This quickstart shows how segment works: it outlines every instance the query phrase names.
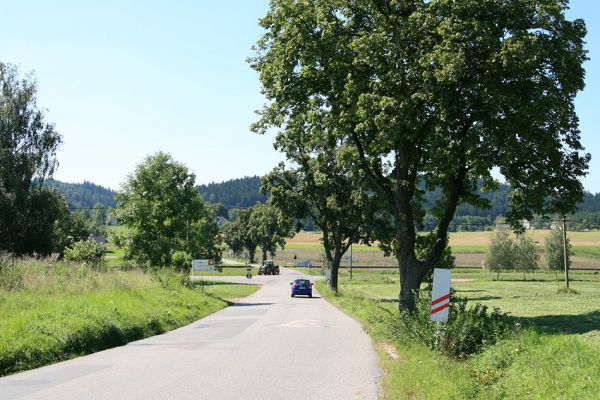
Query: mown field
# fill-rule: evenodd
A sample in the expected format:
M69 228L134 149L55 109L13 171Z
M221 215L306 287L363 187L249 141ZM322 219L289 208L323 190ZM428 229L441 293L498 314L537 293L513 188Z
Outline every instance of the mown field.
M463 267L481 267L490 242L490 236L493 232L452 232L450 236L449 244L456 259L456 265ZM300 232L294 238L288 239L285 249L277 252L276 261L282 265L294 265L295 261L306 260L312 260L314 264L320 264L323 253L320 241L321 233L305 232ZM569 232L568 237L572 245L573 257L573 268L600 269L600 231L592 232ZM385 257L377 246L353 245L353 266L396 266L396 260L392 257ZM543 264L543 252L544 240L551 231L545 230L530 230L525 234L530 236L538 246ZM344 261L344 266L348 261Z
M232 299L244 297L255 291L258 287L245 285L192 283L185 276L162 270L152 272L135 269L121 270L116 268L94 269L81 265L62 263L48 264L36 261L24 261L12 266L4 265L0 270L0 376L37 367L105 349L164 332L185 325L227 306Z
M375 341L382 365L386 373L383 381L384 399L600 399L600 287L600 273L593 271L573 272L571 287L575 292L567 293L557 290L564 287L560 276L540 271L528 275L524 281L521 274L509 273L501 275L497 282L494 275L481 270L457 269L453 271L453 287L456 291L455 295L465 299L470 306L480 302L491 308L498 307L509 314L509 319L521 327L508 337L465 360L458 361L439 354L422 344L408 341L393 335L381 321L397 313L399 282L396 270L355 270L351 281L345 268L340 273L340 289L338 294L331 293L321 281L316 285L325 297L361 321Z

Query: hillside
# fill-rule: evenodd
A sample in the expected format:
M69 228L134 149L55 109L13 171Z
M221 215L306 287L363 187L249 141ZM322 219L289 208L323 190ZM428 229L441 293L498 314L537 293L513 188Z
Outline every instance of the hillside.
M58 190L65 195L67 201L72 208L86 208L93 207L97 204L100 204L106 207L113 208L117 205L116 204L114 197L115 192L108 188L86 181L82 183L67 183L52 179L46 181L45 184Z
M258 202L265 203L266 197L259 192L260 184L260 177L256 176L233 179L219 183L211 183L198 186L201 195L204 200L214 204L219 203L227 207L250 207Z
M199 184L198 189L203 199L214 204L220 203L224 206L223 216L227 216L226 209L240 207L249 207L259 202L266 202L266 197L259 192L260 184L260 177L254 176L234 179L219 183ZM460 205L450 227L450 231L468 230L482 230L494 225L497 217L505 216L509 206L510 187L506 185L501 185L496 191L479 194L490 202L491 207L486 210L478 209L467 204ZM114 191L105 187L88 182L78 183L67 183L51 180L46 183L64 193L70 205L74 208L92 207L98 203L111 208L115 206ZM586 192L583 202L579 204L577 213L571 217L571 226L575 229L600 229L600 193L594 194ZM428 192L425 197L425 209L429 210L441 193L436 192ZM432 216L426 215L423 228L428 231L436 224Z

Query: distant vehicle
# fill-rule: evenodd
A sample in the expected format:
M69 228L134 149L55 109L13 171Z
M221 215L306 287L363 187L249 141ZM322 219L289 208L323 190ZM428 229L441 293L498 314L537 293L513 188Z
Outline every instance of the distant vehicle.
M308 297L312 297L312 288L313 284L307 279L297 279L290 283L291 287L291 297L298 295L307 295Z
M279 266L275 265L274 264L273 260L265 260L263 264L259 267L258 271L258 275L279 275L280 271Z

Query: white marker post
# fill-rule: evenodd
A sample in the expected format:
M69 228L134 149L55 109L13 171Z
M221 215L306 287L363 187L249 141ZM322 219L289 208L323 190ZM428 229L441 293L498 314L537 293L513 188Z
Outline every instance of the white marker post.
M439 336L439 323L448 321L450 299L451 277L451 269L445 269L435 268L433 275L433 283L431 309L431 320L436 322L435 345L437 347Z

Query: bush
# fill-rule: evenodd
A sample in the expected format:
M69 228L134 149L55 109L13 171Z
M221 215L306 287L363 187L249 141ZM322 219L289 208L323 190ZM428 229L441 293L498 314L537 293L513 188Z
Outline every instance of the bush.
M400 312L400 317L388 322L392 335L400 341L414 341L422 343L439 352L453 358L464 359L471 355L482 351L485 347L493 344L509 335L516 326L510 322L508 316L495 307L490 313L485 305L479 304L468 308L466 299L453 297L450 304L448 322L437 325L430 318L431 292L421 291L415 311L411 312Z
M192 256L188 253L183 251L175 251L172 256L172 266L178 271L183 271L181 272L189 271L191 267L192 260Z
M79 262L89 265L96 266L104 265L106 250L105 246L92 240L83 240L74 243L71 247L65 249L65 259L72 261Z

